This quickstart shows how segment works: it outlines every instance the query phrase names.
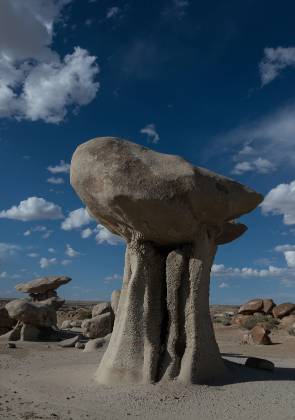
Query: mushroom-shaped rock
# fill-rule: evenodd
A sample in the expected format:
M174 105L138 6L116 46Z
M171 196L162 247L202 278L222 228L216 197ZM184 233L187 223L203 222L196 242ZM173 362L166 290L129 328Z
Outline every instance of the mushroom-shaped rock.
M203 383L211 381L224 374L225 368L215 339L209 311L209 290L210 272L217 246L235 239L245 231L245 226L231 222L240 216L253 210L263 200L261 195L237 182L191 164L180 157L158 153L136 144L116 138L105 137L92 140L78 147L73 156L71 167L71 183L91 214L112 232L121 236L127 241L124 278L112 336L107 350L98 369L97 380L103 383L134 382L149 382L177 379L183 382Z
M26 283L21 283L15 286L16 290L20 292L28 293L33 294L40 294L48 292L50 290L54 290L63 285L68 283L72 278L65 276L49 276L47 277L38 278ZM50 297L52 296L47 296Z

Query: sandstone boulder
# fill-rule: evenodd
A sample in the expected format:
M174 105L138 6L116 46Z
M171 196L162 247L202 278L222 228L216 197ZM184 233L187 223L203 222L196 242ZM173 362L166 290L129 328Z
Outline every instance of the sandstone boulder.
M112 321L113 323L112 314L109 312L97 316L91 319L83 321L82 326L83 335L91 339L103 337L112 332Z
M70 338L64 340L58 343L59 346L65 348L70 348L75 347L76 343L78 342L80 338L78 334L77 336Z
M244 304L239 308L238 313L244 315L250 315L256 313L254 312L259 312L262 310L263 306L263 300L261 299L253 299Z
M21 283L17 285L15 287L17 291L27 293L35 294L44 293L50 290L54 290L61 286L62 285L67 284L70 280L71 282L71 278L66 276L47 276L49 277L44 277L33 280L27 283Z
M111 307L115 316L116 316L117 311L119 303L120 296L121 294L121 290L119 289L112 291L111 300Z
M98 316L96 315L100 315L104 313L111 312L112 308L111 309L111 304L108 302L102 302L96 305L92 308L92 318Z
M263 306L262 310L264 314L272 314L272 311L275 306L276 306L273 300L271 299L263 299Z
M85 346L84 351L85 352L92 352L97 350L104 346L104 344L105 344L109 341L111 334L108 334L107 336L100 338L93 339L88 341Z
M294 310L295 313L295 304L291 303L283 303L278 305L273 308L273 314L275 318L282 318L286 316L291 314Z
M61 329L70 329L71 327L71 321L69 320L64 320L61 326Z
M25 324L29 324L37 326L46 327L56 326L56 312L52 307L45 304L29 302L24 300L14 300L6 304L6 308L10 317Z
M0 307L0 335L4 334L11 330L14 326L16 323L16 321L11 318L8 313L7 309L4 307Z
M259 325L256 325L250 332L250 334L253 340L254 344L263 345L268 345L272 344L270 337L269 338L270 331L266 329Z

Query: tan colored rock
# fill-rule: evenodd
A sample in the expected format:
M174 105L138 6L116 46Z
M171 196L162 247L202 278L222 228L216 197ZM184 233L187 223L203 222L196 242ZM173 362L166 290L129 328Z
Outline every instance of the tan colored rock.
M93 339L88 341L85 346L84 351L85 352L92 352L96 351L102 347L107 343L109 342L111 335L112 334L108 334L107 336L100 338Z
M250 315L256 313L254 312L259 312L262 310L263 306L263 300L261 299L255 299L251 300L241 306L238 311L238 314L246 315Z
M112 309L111 306L110 302L102 302L96 305L92 308L92 318L98 315L100 315L104 313L111 312Z
M92 339L97 338L103 337L112 332L113 321L113 317L111 313L109 312L97 316L93 318L88 320L84 320L82 324L82 329L84 336Z
M209 285L211 268L218 244L237 238L241 233L241 227L229 225L233 220L255 208L263 200L261 195L230 179L192 165L180 157L158 153L133 143L116 138L105 137L96 139L79 146L72 159L71 170L71 184L94 217L112 232L121 236L127 241L123 284L113 332L107 349L101 361L97 374L97 380L102 383L151 383L162 379L175 380L186 383L206 383L223 375L225 368L215 338L209 310Z
M283 303L278 305L273 308L273 314L275 318L282 318L286 316L291 314L294 310L295 313L295 304L291 303Z
M248 326L255 322L253 315L245 315L239 314L233 317L232 323L242 328L250 329L249 328Z
M6 304L6 308L10 317L25 324L29 324L37 326L46 327L56 326L56 312L52 307L45 304L29 302L24 300L13 300Z
M276 306L273 300L271 299L264 299L263 302L263 307L262 309L265 314L272 314L272 311L275 306Z
M4 307L0 307L0 335L4 334L11 330L14 326L16 323L16 321L11 318L8 313L7 309Z
M295 313L294 315L290 315L286 316L281 319L280 320L279 327L283 329L287 329L292 328L292 327L295 323Z
M77 336L63 340L58 343L58 346L65 348L70 348L75 347L76 344L79 340L79 335L77 335Z
M263 345L268 345L272 344L271 340L269 336L270 331L266 329L259 325L256 325L250 332L250 334L253 340L254 344Z
M61 286L62 285L67 284L70 280L71 282L71 278L66 276L47 276L49 277L44 277L35 279L27 283L21 283L15 286L16 290L20 292L36 294L40 293L44 293L50 290L54 290Z
M117 311L119 303L121 293L121 289L116 289L118 290L114 290L111 295L111 305L114 315L116 316Z

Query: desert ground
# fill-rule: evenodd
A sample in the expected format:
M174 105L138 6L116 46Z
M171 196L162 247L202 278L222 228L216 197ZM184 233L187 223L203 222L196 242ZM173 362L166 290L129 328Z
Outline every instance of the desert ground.
M224 382L211 385L183 385L179 383L128 386L119 384L113 387L100 385L95 382L95 372L106 346L94 352L86 353L76 348L60 348L57 343L47 342L17 342L15 349L7 347L7 342L0 343L0 418L4 420L17 419L60 419L64 420L99 419L156 419L235 420L240 419L255 420L295 420L295 337L289 335L284 329L273 330L271 337L274 344L269 346L250 345L240 344L244 331L235 326L226 326L215 324L215 332L221 352L228 365L229 375ZM273 372L247 368L242 365L250 355L265 358L274 362L276 367ZM229 310L236 308L214 306L213 312Z

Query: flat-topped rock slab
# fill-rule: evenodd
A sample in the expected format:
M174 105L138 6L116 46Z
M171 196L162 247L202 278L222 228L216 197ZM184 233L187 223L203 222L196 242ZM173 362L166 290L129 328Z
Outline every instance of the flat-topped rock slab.
M17 291L25 293L34 293L32 294L44 293L50 290L54 290L61 286L66 284L71 281L71 278L66 276L48 276L46 277L38 278L26 283L21 283L17 285L15 287Z

